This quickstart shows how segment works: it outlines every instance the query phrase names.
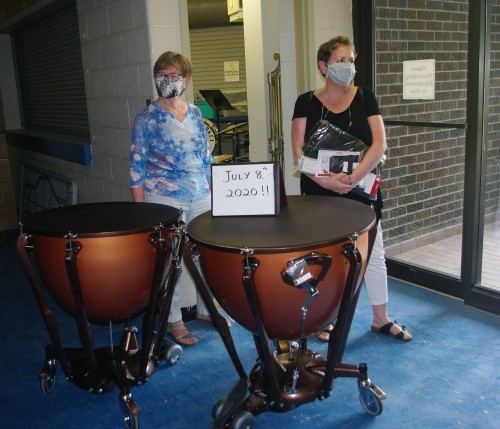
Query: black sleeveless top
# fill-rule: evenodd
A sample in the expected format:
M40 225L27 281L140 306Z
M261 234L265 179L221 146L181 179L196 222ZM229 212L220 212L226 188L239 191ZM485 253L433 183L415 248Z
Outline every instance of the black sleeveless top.
M305 135L307 135L315 124L321 119L325 119L337 127L362 140L367 146L371 146L372 142L372 137L367 118L374 115L380 115L380 110L374 94L371 89L358 87L354 98L351 104L345 111L338 113L334 113L328 110L316 96L310 91L300 95L296 101L292 119L307 117ZM306 174L301 174L300 184L301 194L306 195L325 195L334 196L356 200L366 204L373 205L377 215L377 220L381 219L381 211L383 204L380 189L378 191L377 200L373 202L355 194L350 193L346 194L341 194L325 189L312 180Z

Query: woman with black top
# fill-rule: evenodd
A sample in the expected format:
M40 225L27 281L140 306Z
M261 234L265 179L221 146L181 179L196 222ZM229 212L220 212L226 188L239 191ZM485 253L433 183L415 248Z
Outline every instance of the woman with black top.
M341 173L331 173L326 177L318 177L306 174L301 174L300 182L302 194L313 195L327 195L357 200L372 205L376 213L378 226L376 238L364 278L368 297L373 309L371 332L385 334L403 341L411 341L412 335L406 328L389 319L387 312L388 296L387 273L380 220L383 205L379 188L376 202L373 202L350 192L359 182L379 164L387 148L384 124L377 101L372 91L368 88L357 87L353 85L355 52L354 45L347 37L340 36L330 40L319 47L317 55L317 67L325 79L325 85L317 90L300 95L296 101L291 128L294 161L297 163L302 154L305 137L311 129L320 119L327 120L335 126L360 139L369 147L360 163L351 174ZM318 338L327 342L333 325L330 325L318 333Z

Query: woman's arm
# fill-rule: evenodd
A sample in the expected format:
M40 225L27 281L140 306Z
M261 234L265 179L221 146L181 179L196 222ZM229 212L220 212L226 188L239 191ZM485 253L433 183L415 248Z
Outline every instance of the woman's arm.
M132 141L130 155L130 167L131 189L132 197L134 202L145 202L144 189L144 178L147 161L149 154L149 139L145 132L148 128L143 117L138 115L135 120L132 132Z
M144 193L144 186L139 186L135 187L132 187L131 189L132 197L134 202L145 202Z
M387 149L386 137L384 123L381 115L374 115L367 118L370 128L372 136L372 144L366 153L361 162L351 175L352 181L359 182L378 165ZM347 176L342 182L348 183Z
M296 165L299 159L302 155L302 151L304 144L304 140L306 127L307 117L299 117L301 118L296 118L292 120L291 134L292 142L292 147L294 163Z

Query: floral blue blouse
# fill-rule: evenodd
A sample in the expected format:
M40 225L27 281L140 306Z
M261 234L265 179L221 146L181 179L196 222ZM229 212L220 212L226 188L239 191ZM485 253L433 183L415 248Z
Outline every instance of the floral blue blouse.
M174 115L161 109L153 102L137 115L132 132L131 157L131 187L143 186L146 193L183 200L200 200L210 195L210 176L212 160L208 143L205 125L201 112L196 106L189 104L187 113L183 121L179 122Z

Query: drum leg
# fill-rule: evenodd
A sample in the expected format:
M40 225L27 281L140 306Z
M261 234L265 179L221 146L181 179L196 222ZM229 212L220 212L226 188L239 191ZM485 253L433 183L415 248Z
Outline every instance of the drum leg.
M46 350L46 362L53 361L56 357L60 362L66 377L70 377L70 367L63 348L59 333L59 330L56 318L53 312L49 307L45 299L40 285L37 279L31 263L27 254L26 247L31 245L31 244L27 235L23 233L19 237L16 244L17 245L17 249L26 272L31 286L34 293L41 312L55 351L49 356Z
M69 240L66 246L66 252L65 263L68 276L69 284L75 300L76 312L76 319L81 343L84 350L88 367L88 377L83 377L90 380L90 391L95 392L99 392L102 390L98 383L97 366L94 345L92 327L88 320L83 301L76 262L78 253L81 247L79 243L71 239L73 238L68 236Z
M259 354L264 363L264 370L267 375L271 391L270 393L269 402L277 407L281 406L280 393L277 371L274 362L274 356L272 347L272 343L267 334L264 325L256 294L254 280L254 273L258 266L258 261L254 258L250 258L248 253L245 253L243 265L243 278L242 276L243 287L251 310L255 318L258 336L255 338Z
M148 310L143 320L143 337L142 350L144 351L141 362L140 374L140 378L144 380L147 378L152 369L150 364L152 360L157 365L163 350L163 338L165 331L171 302L176 281L179 274L178 267L180 263L178 260L179 250L183 245L185 237L183 227L171 233L172 244L171 249L171 262L167 268L167 246L161 233L151 235L150 240L155 249L157 257L155 263L154 273L152 282L150 300L148 306ZM166 284L164 293L160 296L162 290L165 283ZM158 324L158 331L155 333L155 325Z
M345 364L341 363L343 356L348 335L351 325L360 290L357 286L360 279L360 273L362 265L361 255L354 245L350 244L344 247L343 253L350 263L350 267L346 281L346 285L339 310L338 318L328 344L327 362L324 376L324 380L322 388L319 394L319 398L325 398L331 394L333 379L339 377L356 377L360 380L367 380L367 373L359 368L367 368L363 363L358 366Z
M196 245L192 245L190 248L186 248L184 252L184 261L193 278L196 288L199 292L214 322L214 326L218 331L238 374L242 379L246 379L247 375L239 358L226 320L220 314L214 304L209 292L209 289L206 280L203 276L200 261L200 256Z
M153 343L151 346L151 357L157 360L163 357L171 365L176 364L182 353L182 348L176 344L170 342L165 339L165 334L167 326L169 313L175 286L181 273L181 260L186 237L185 232L185 225L182 223L172 230L170 235L171 241L171 256L168 265L165 269L157 287L162 291L158 305L159 310L157 316L158 322ZM166 263L163 261L162 266Z

